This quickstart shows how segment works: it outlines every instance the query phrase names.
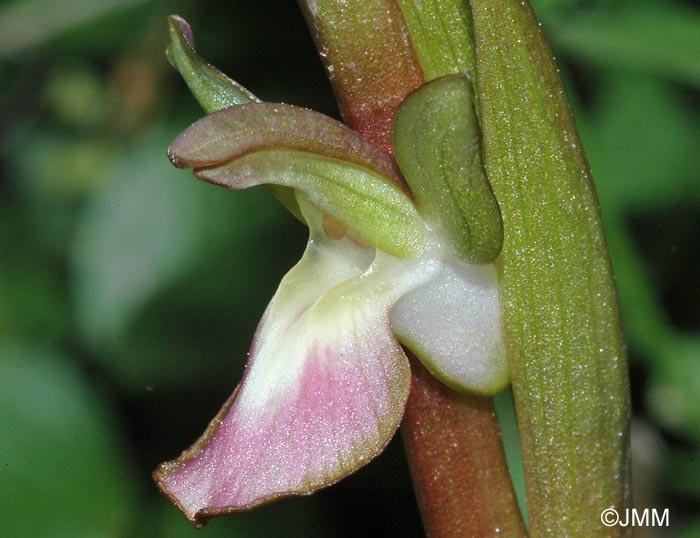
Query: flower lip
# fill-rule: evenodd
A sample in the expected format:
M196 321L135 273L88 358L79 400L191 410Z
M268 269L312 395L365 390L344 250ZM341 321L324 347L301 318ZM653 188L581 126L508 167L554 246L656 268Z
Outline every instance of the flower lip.
M366 464L384 449L400 423L410 386L410 370L406 356L391 332L388 316L390 305L407 290L426 279L434 268L429 262L427 272L420 270L420 261L400 261L383 253L358 248L348 239L332 240L320 234L322 214L305 201L305 218L312 223L312 237L302 260L286 276L266 312L257 331L243 381L199 440L176 460L160 465L153 475L157 484L189 519L201 525L214 516L249 509L285 496L308 494L337 481ZM403 271L405 263L419 270Z

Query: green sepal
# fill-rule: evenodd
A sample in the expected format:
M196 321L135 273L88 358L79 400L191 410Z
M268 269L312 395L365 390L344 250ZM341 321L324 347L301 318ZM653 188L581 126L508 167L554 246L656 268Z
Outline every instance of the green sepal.
M481 134L474 111L472 86L468 77L463 74L446 76L428 83L407 97L398 110L394 120L393 143L395 157L415 197L419 210L448 242L458 257L467 263L480 265L492 262L500 254L503 238L503 227L499 207L485 173L482 159Z
M409 197L395 184L372 170L350 162L298 150L272 149L251 152L222 165L194 170L198 178L217 184L237 189L272 182L297 189L305 193L312 204L327 213L354 232L363 242L399 258L417 257L426 249L427 227Z
M262 102L256 96L197 55L195 50L193 33L188 23L182 18L176 15L168 17L170 41L166 49L166 54L171 64L182 76L193 95L208 114L231 106L255 102ZM304 222L293 191L287 188L276 185L265 186L299 221Z
M228 77L215 67L203 60L195 51L193 34L188 22L176 15L168 17L170 37L170 41L166 50L166 54L171 64L182 76L194 96L205 111L209 113L234 105L261 101L242 86Z
M425 222L414 206L408 189L391 157L342 123L314 111L284 104L253 103L227 108L202 118L182 132L170 146L168 154L174 165L180 168L194 168L196 177L216 184L236 189L271 183L303 191L311 202L357 234L361 240L392 255L403 258L416 256L424 251L428 232Z

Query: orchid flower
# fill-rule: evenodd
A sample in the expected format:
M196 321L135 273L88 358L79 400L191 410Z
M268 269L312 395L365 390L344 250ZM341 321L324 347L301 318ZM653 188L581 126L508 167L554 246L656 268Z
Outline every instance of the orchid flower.
M304 495L335 482L367 463L384 449L399 426L410 389L410 366L402 345L414 353L434 376L455 390L491 395L506 387L509 377L503 344L495 260L501 249L502 227L499 209L484 173L478 128L474 114L472 85L467 73L434 79L408 97L400 107L393 124L393 157L343 124L318 113L289 105L264 103L196 56L190 27L181 19L172 17L169 56L209 114L185 130L169 147L169 158L178 168L192 168L197 178L235 190L265 184L309 229L309 240L302 258L285 276L265 312L255 334L243 380L197 442L176 459L160 465L154 475L159 486L189 519L202 524L212 517L256 506L286 495Z

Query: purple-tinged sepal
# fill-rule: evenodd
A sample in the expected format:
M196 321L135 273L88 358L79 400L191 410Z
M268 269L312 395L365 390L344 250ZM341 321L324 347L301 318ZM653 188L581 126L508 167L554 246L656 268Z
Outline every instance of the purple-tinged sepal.
M168 154L174 165L183 168L193 168L198 178L233 189L239 189L261 184L281 185L303 192L312 204L351 230L365 243L399 258L414 258L424 252L428 241L428 227L415 207L409 191L390 156L341 123L314 111L286 105L270 104L248 104L230 107L202 118L179 135L169 148Z

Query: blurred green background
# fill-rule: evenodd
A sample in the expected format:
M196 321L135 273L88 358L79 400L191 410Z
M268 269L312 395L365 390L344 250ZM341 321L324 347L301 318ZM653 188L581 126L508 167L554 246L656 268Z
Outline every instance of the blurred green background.
M232 192L194 181L189 173L172 169L164 153L171 138L202 114L163 54L167 38L166 16L176 12L192 23L200 53L264 99L311 107L337 117L334 99L296 4L290 1L82 0L15 0L0 4L0 535L11 537L303 537L423 536L398 438L379 459L352 477L312 497L286 500L247 514L215 521L198 532L157 492L149 477L154 466L190 445L239 381L254 328L279 279L301 255L306 231L264 191ZM635 420L633 430L637 506L669 510L672 529L644 529L640 536L700 537L700 283L697 253L700 228L700 5L682 0L535 0L534 4L562 68L597 184L617 278L630 354ZM504 426L510 458L518 457L512 421L504 412Z

